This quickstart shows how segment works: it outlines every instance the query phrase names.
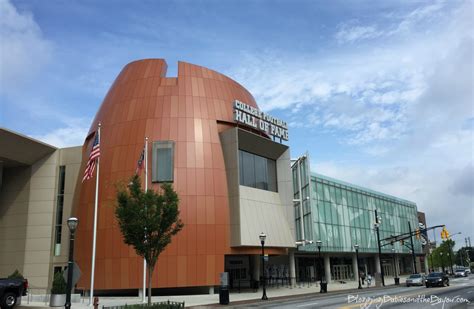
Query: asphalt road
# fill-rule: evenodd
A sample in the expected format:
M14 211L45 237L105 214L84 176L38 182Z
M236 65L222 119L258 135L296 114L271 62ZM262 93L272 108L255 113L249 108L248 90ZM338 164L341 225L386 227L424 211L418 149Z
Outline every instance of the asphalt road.
M290 299L261 301L257 303L249 303L231 307L236 308L286 308L299 309L322 308L345 308L349 309L358 308L464 308L474 308L474 275L472 274L466 278L451 278L449 287L439 287L435 288L417 287L395 286L383 289L368 289L353 291L343 294L331 295L331 294L294 297Z

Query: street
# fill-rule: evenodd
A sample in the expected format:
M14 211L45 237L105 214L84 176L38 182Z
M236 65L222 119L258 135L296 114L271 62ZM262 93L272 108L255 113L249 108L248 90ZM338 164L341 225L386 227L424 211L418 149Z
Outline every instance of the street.
M245 304L232 307L236 308L252 307L257 308L299 308L303 309L318 308L396 308L467 308L474 307L474 274L466 278L451 278L449 287L445 287L427 288L423 286L419 287L407 287L402 285L381 290L379 289L375 290L365 289L360 292L355 293L332 295L308 295L287 300L279 300L249 304Z

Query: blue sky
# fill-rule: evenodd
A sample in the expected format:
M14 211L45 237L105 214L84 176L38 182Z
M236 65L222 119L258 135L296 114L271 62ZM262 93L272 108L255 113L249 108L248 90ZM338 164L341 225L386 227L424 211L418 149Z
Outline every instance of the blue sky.
M463 232L462 240L472 232L474 198L473 133L474 124L473 89L473 1L133 1L20 1L0 0L0 125L58 146L81 145L95 113L114 79L124 65L133 60L144 58L166 58L169 67L168 76L176 76L177 60L198 64L228 75L253 93L260 107L290 124L290 144L294 157L308 150L314 171L417 202L419 210L426 212L429 224L447 224L449 230ZM467 218L460 224L459 218Z

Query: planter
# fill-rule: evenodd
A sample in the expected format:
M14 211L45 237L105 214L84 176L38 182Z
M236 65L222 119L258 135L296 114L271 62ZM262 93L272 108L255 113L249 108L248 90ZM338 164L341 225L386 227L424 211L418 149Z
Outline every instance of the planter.
M64 307L66 302L66 294L51 294L50 301L50 307Z

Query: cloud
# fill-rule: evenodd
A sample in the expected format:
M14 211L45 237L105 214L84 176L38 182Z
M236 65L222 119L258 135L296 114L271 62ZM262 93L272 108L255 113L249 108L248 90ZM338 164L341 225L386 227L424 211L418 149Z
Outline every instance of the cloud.
M376 26L352 26L344 24L339 25L339 31L335 35L336 40L340 43L352 43L360 40L369 39L380 37L383 33L377 30Z
M83 144L88 132L90 125L90 119L79 119L69 118L63 121L63 126L52 130L44 134L36 135L32 135L32 137L48 144L61 148L66 147L79 146Z
M451 189L452 193L458 195L463 195L469 197L474 197L474 167L471 163L471 165L465 167L458 175L454 180Z
M52 43L45 39L42 34L41 30L30 12L20 12L7 0L0 0L0 36L1 40L0 65L0 94L9 94L22 88L21 86L33 78L40 70L51 59L53 48Z

